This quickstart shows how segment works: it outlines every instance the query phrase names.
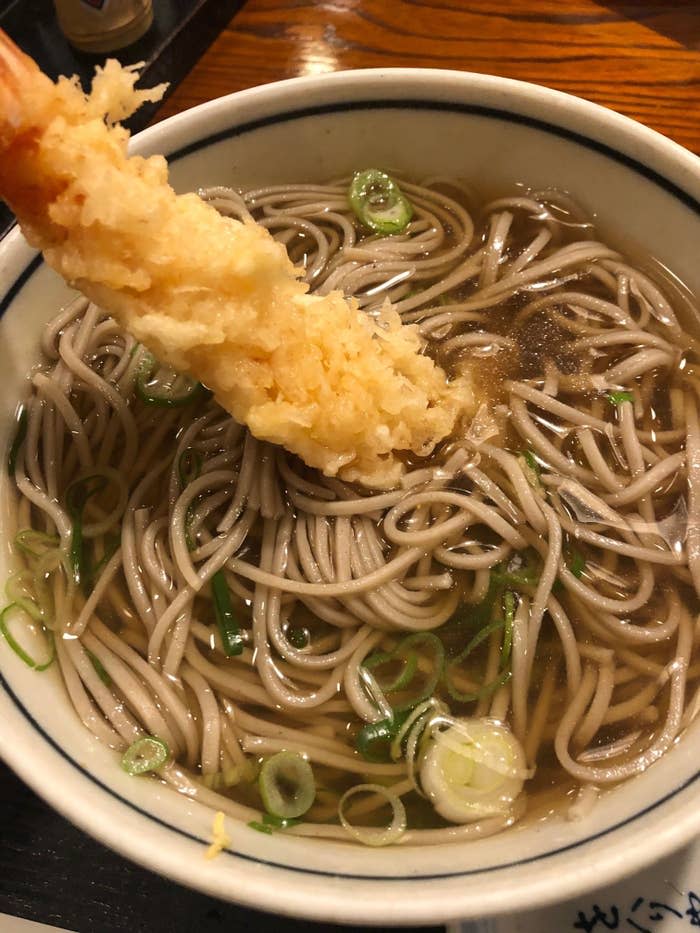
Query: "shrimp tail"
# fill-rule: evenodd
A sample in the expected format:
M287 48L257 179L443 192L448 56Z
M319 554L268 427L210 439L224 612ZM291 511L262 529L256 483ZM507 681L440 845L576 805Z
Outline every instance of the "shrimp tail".
M69 188L84 165L81 152L91 145L125 151L129 133L115 123L128 116L146 100L159 100L168 85L161 85L146 91L135 91L134 85L138 77L137 66L124 68L113 59L97 69L90 96L84 93L77 78L61 78L55 83L0 29L0 196L14 211L29 242L42 250L60 243L67 237L65 228L53 215L52 207Z
M26 55L0 29L0 195L23 221L29 239L34 239L32 229L46 225L45 206L58 194L57 179L47 178L45 172L37 172L38 145L49 104L53 95L53 84L40 70L34 61Z

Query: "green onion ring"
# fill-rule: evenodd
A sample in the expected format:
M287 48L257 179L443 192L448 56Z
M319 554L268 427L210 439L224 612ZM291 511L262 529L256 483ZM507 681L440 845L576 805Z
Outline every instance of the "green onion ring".
M350 204L355 214L363 225L382 235L402 234L413 216L413 207L394 180L387 174L377 169L369 169L355 174L352 180L348 195Z
M339 802L338 809L338 817L346 832L358 841L368 846L379 847L394 843L402 836L406 829L407 819L404 805L400 798L394 794L387 788L377 784L362 784L352 787L344 793ZM392 808L393 812L392 820L388 827L381 829L374 827L355 827L348 820L344 813L345 804L353 796L361 792L374 793L385 798Z
M258 785L263 804L269 814L283 820L298 818L307 812L314 802L316 792L313 771L308 761L296 752L282 751L267 759L263 762L258 780Z
M147 773L156 771L165 763L169 756L169 749L167 743L158 737L148 735L136 740L124 753L121 760L121 766L125 772L132 776L136 776Z

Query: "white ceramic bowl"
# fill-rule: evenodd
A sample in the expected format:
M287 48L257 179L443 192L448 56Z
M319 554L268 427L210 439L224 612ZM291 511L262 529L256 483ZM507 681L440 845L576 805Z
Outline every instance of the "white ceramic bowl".
M543 905L633 872L693 838L699 831L697 729L641 777L608 794L585 821L536 824L474 843L439 848L374 850L356 846L261 834L243 825L229 825L232 848L213 861L203 859L213 817L209 811L150 781L130 778L116 766L115 756L92 739L69 707L55 669L39 675L25 668L4 643L0 645L0 751L17 773L62 814L109 846L153 870L218 897L272 911L328 921L382 924L415 924L481 916ZM700 292L697 244L700 240L700 162L685 150L643 127L597 106L550 90L494 77L434 70L367 70L282 82L217 100L175 117L139 135L133 149L142 153L164 152L170 156L173 182L180 191L215 184L255 185L296 180L320 180L372 165L398 168L416 177L436 173L461 176L492 191L516 182L568 190L618 239L622 235L633 250L648 250ZM36 356L40 327L68 297L69 291L35 256L15 231L0 244L0 450L7 446L11 419L27 370ZM4 577L8 534L0 527L0 578Z

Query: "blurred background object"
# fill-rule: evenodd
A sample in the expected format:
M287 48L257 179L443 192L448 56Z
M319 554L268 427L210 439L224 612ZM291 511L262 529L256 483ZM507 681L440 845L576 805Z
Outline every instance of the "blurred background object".
M0 27L55 80L60 75L78 75L84 87L88 87L96 66L104 62L107 49L88 51L74 46L78 28L77 14L84 15L83 23L96 23L95 17L112 10L122 11L111 20L103 19L103 25L113 24L115 31L110 37L114 40L119 34L119 50L108 53L124 64L143 62L142 86L150 86L165 82L169 84L166 97L175 89L243 4L243 0L55 0L55 4L48 0L0 0ZM159 104L146 103L125 123L132 132L140 131L151 122ZM0 238L13 222L12 214L0 202ZM66 37L61 24L71 40Z
M58 22L65 36L74 47L80 50L95 53L107 53L126 47L142 37L149 29L153 22L153 9L152 0L54 0Z

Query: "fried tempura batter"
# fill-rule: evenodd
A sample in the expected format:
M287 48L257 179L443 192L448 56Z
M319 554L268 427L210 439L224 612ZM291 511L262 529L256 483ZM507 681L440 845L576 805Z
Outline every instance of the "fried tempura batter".
M396 451L426 454L451 431L461 410L474 407L467 382L449 384L442 370L423 354L417 330L401 324L397 314L387 308L380 321L373 321L339 293L316 297L306 293L283 247L261 226L224 217L194 194L177 195L167 183L167 164L161 156L127 158L128 131L116 124L146 100L158 99L163 90L134 91L137 74L113 61L97 71L90 96L85 96L75 78L53 82L0 31L0 194L16 213L28 242L42 250L47 262L69 282L108 312L166 363L199 379L214 391L217 401L257 436L283 445L325 473L383 488L397 483L403 468Z

